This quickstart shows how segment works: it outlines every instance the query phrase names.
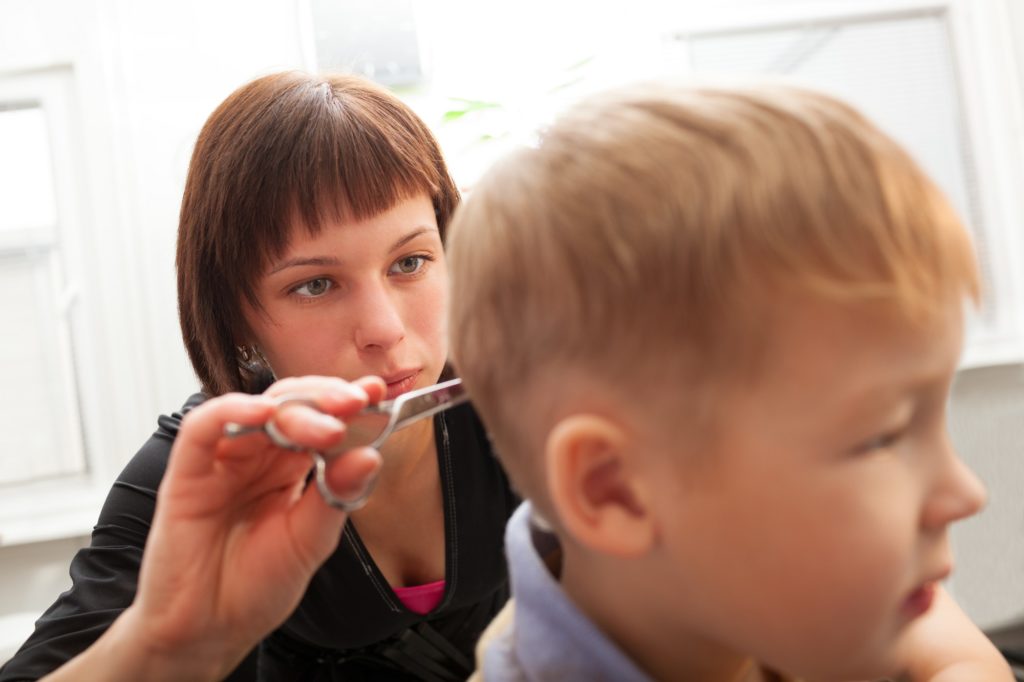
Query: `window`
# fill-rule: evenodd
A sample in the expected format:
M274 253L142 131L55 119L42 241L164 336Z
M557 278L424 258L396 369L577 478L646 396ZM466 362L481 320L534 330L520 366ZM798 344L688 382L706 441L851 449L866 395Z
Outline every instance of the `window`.
M731 19L705 21L703 26L675 33L670 39L669 60L678 70L702 77L779 77L833 94L854 104L904 145L946 193L972 231L981 264L985 299L981 311L971 319L965 365L991 364L1024 358L1024 342L1018 310L1021 300L1013 280L1021 212L999 183L1020 186L1021 176L1012 159L1021 152L1004 141L1019 139L1014 133L1016 109L1006 94L1019 88L1010 68L1002 71L1002 84L989 72L982 74L978 64L999 58L1000 50L1010 50L1009 41L999 40L997 3L985 1L972 3L947 2L817 3L813 12L806 3L798 13L785 2L759 8L758 17L733 10Z
M76 361L89 346L84 331L90 323L83 311L86 266L84 220L76 165L70 69L55 68L14 75L0 75L0 191L0 302L4 331L0 336L0 372L6 389L0 394L0 545L87 531L93 522L100 498L92 485L93 468L81 400L81 380Z
M75 386L72 346L67 323L73 299L62 269L50 139L45 108L38 102L0 102L0 147L6 151L0 158L0 304L8 332L0 336L0 370L9 389L0 396L0 451L7 454L0 462L0 486L52 477L84 473L85 463Z
M323 71L337 70L359 74L390 87L409 87L419 84L424 77L424 73L416 24L415 8L413 0L350 0L340 3L333 0L309 0L299 10L310 15L304 19L311 33L307 38L316 56L311 61L311 69Z

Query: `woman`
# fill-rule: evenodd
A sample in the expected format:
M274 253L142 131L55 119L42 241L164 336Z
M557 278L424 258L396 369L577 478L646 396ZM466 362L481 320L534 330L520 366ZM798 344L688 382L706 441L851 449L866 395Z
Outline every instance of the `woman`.
M199 136L191 162L181 209L177 258L180 319L184 340L204 392L187 400L180 413L159 419L159 428L121 474L105 504L90 544L72 562L73 585L39 620L34 634L0 673L0 680L33 679L53 670L90 646L131 603L136 593L143 548L154 516L154 500L171 452L184 463L242 459L259 472L237 477L235 488L216 486L207 501L221 513L238 507L239 482L259 483L245 514L260 505L300 505L314 489L300 490L309 463L286 455L257 434L228 444L216 428L231 420L253 423L267 416L269 397L298 392L314 396L323 411L344 418L367 402L436 383L444 372L447 348L444 327L447 289L443 235L459 197L433 136L415 114L388 92L354 77L321 78L294 72L263 77L235 91L210 117ZM474 413L465 405L396 433L382 447L377 485L365 508L351 514L338 545L314 574L292 614L245 657L229 679L462 679L471 672L473 642L508 597L501 532L516 502ZM340 423L309 408L295 407L282 412L282 429L303 445L320 447L341 437ZM197 433L176 444L183 415L213 396L267 391L267 398L235 396L201 412ZM363 452L332 473L341 485L357 486L378 463L372 453ZM189 505L176 499L171 511L157 517L159 531L171 533ZM179 624L146 639L158 650L188 628ZM342 515L310 502L327 525L341 523ZM274 547L287 552L290 544L263 531ZM258 634L241 635L226 649L238 648ZM282 605L265 611L290 613L290 601L282 597ZM145 627L136 609L126 621ZM218 548L224 537L208 530ZM277 599L260 591L252 600ZM353 386L343 382L376 375ZM137 632L121 623L119 634ZM234 585L220 573L218 585ZM201 554L191 566L211 559ZM266 466L283 468L270 476Z

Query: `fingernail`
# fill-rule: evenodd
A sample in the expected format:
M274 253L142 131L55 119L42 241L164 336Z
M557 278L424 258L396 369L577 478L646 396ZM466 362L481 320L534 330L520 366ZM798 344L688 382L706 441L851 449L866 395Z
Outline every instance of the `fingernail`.
M373 466L364 476L362 483L355 492L353 497L360 497L366 494L372 487L375 483L382 467L382 461L379 456L374 462Z
M355 491L351 497L353 499L361 499L368 495L371 491L376 483L378 476L379 468L365 477L361 486Z
M321 413L317 413L312 417L316 426L321 429L328 432L333 433L339 432L344 428L342 422L329 414Z
M368 395L364 389L356 385L348 384L342 389L334 389L330 391L328 395L330 399L340 402L353 398L362 401L368 401Z

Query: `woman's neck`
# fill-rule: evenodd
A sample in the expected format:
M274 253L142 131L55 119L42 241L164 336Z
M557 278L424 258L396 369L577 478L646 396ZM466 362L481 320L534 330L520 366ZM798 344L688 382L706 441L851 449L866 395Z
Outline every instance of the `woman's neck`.
M443 502L432 422L427 420L422 424L416 424L394 435L381 450L384 465L379 475L378 482L365 507L353 513L350 518L380 572L390 584L397 587L423 584L445 579L446 559Z
M436 453L433 420L427 418L392 435L380 449L383 465L378 486L389 488L406 488L413 479L420 478L419 474L425 466L436 468Z

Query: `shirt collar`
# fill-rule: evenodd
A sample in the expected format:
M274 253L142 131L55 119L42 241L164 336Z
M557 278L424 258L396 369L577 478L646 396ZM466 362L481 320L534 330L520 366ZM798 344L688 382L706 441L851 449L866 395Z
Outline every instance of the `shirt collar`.
M529 680L563 680L568 679L613 680L620 682L651 682L649 678L574 604L548 569L533 539L543 533L530 522L533 512L530 502L526 501L513 513L506 530L506 544L515 610L514 648L517 659ZM555 540L550 534L542 540Z

